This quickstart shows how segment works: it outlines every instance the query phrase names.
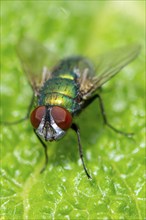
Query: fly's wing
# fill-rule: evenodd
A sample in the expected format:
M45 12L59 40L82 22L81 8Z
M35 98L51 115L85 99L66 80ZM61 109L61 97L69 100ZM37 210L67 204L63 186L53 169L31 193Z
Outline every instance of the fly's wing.
M47 79L51 77L51 72L50 74L49 68L52 67L52 66L55 61L54 57L52 53L48 51L49 50L40 44L34 41L29 38L24 38L18 42L16 49L17 53L22 65L24 71L30 84L35 92L36 93L38 93L40 87Z
M140 46L138 45L132 45L130 46L126 46L122 48L116 49L113 51L102 55L98 57L98 61L97 62L94 70L97 75L97 76L90 74L90 69L89 71L87 67L87 70L80 73L80 79L79 77L80 87L80 93L81 93L84 100L87 99L92 96L95 91L99 88L111 78L115 75L125 66L129 63L136 58L139 53L140 49Z

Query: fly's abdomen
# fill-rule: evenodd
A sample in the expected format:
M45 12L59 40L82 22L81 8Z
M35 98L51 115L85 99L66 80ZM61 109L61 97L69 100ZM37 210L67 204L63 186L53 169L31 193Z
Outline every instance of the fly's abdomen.
M70 78L66 78L65 75L64 76L65 78L61 77L57 77L49 79L45 84L41 91L39 103L39 105L46 105L57 106L61 106L68 110L68 111L72 113L76 110L80 108L80 107L76 100L77 98L79 88L78 84L74 80Z

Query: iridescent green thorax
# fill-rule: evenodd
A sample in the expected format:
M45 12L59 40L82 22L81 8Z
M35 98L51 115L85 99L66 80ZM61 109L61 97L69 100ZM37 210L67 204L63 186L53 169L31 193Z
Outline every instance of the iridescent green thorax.
M77 82L76 81L77 76L75 73L71 72L55 72L57 73L53 73L53 77L46 81L40 92L40 96L39 103L37 104L42 105L59 106L63 107L73 114L76 111L80 109L80 107L77 101L77 97L79 90L79 86Z

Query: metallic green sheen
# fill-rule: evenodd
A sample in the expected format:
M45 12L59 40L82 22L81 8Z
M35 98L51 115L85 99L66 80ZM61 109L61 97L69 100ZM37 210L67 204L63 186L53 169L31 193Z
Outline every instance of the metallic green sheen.
M59 71L61 70L53 72L53 77L55 78L56 77L70 79L75 80L77 77L78 76L74 73L73 72L61 71L63 70Z
M40 92L39 106L40 105L59 106L63 107L73 114L75 111L80 110L80 107L77 101L77 97L79 89L79 85L76 82L76 77L77 77L74 73L70 72L69 73L65 72L66 73L58 73L53 77L45 82L45 83Z
M46 94L56 92L63 94L72 98L76 98L75 97L77 94L77 87L76 83L75 86L73 80L68 79L64 78L53 78L49 80L48 80L44 87L44 95L48 95Z

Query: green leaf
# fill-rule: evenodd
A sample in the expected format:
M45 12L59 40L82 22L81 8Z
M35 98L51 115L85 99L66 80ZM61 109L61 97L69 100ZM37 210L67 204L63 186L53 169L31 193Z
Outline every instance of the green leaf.
M80 127L82 145L86 165L93 179L88 180L83 170L78 153L77 139L73 131L69 131L65 137L60 141L48 144L49 163L44 173L39 174L45 160L43 149L36 138L28 121L12 126L1 125L1 203L1 219L99 219L146 219L145 212L144 167L144 150L145 146L144 137L144 117L145 113L144 106L144 53L143 48L138 58L126 67L114 78L103 86L102 96L105 105L106 113L110 123L121 130L136 133L132 139L115 133L103 124L98 104L96 101L87 109L76 120ZM80 54L84 56L94 57L98 54L113 48L133 43L144 45L144 1L1 1L2 27L1 42L2 48L1 55L1 81L2 91L1 102L2 106L1 121L15 121L25 116L32 94L31 89L26 79L15 51L15 47L19 39L23 36L30 37L41 42L61 58L71 55Z

